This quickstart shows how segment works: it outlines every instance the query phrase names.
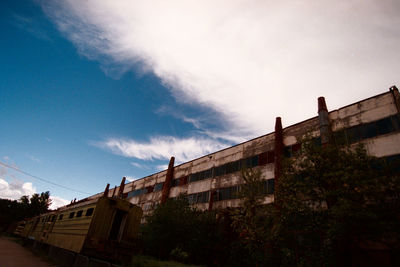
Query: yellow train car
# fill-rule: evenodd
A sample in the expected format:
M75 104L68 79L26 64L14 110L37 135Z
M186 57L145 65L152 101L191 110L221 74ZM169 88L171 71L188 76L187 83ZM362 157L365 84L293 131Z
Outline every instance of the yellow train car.
M97 200L93 200L88 202L78 203L75 205L71 205L64 208L58 210L57 216L48 237L45 241L45 243L61 248L80 253L83 245L92 220L95 208L96 208Z
M111 257L120 249L131 246L138 234L142 212L141 208L132 204L125 200L117 198L101 197L101 198L71 205L59 210L56 215L54 214L45 215L40 218L44 217L44 223L49 217L51 224L45 225L38 225L44 230L41 241L50 245L79 253L90 255L95 255L102 254L102 256ZM38 235L34 235L34 239L38 241Z
M20 235L23 237L41 242L45 242L51 229L51 225L54 223L56 215L56 211L53 211L48 213L37 216L26 220L24 229L22 229Z
M59 248L54 251L70 251L74 255L80 254L113 260L120 259L133 254L132 248L136 247L141 218L143 213L141 208L122 198L122 193L112 197L108 197L108 185L102 197L91 199L86 199L72 203L55 211L52 211L26 220L23 227L22 223L18 234L22 237L39 243L49 245L48 249ZM121 183L124 184L125 177Z

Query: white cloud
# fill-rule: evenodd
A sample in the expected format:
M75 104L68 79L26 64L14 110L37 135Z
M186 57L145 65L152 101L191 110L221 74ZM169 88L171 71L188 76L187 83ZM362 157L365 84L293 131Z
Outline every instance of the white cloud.
M138 178L130 176L125 176L126 180L128 180L130 182L137 180Z
M141 168L146 168L146 166L142 164L140 164L136 162L131 162L131 165L138 168L143 169Z
M20 199L22 196L26 195L30 196L36 193L36 189L31 182L24 182L17 180L11 181L13 182L8 182L5 180L0 178L0 198L16 200ZM52 202L50 206L50 209L55 209L61 206L63 206L70 203L70 201L69 201L57 196L50 196Z
M102 147L110 150L116 154L123 155L123 156L137 158L143 160L151 160L155 159L162 160L169 160L171 156L175 156L176 162L183 162L221 149L228 146L213 140L193 137L180 139L178 138L167 136L157 137L151 138L149 142L140 143L133 140L115 139L110 139L98 145Z
M178 101L188 104L198 104L215 110L223 119L225 129L230 129L234 139L257 135L273 130L275 117L281 115L285 126L317 115L317 97L323 95L327 97L328 108L336 108L383 91L393 84L400 83L398 72L400 61L400 1L350 0L328 1L313 0L295 1L219 0L201 1L132 1L67 0L63 1L41 1L44 11L54 20L58 27L76 46L80 53L103 64L103 68L112 72L123 72L135 67L135 71L151 71L161 79ZM134 142L110 141L109 146L125 155L133 155L140 158L151 158ZM166 158L172 150L158 153L156 157Z
M52 209L56 209L60 207L64 206L70 203L71 202L67 200L57 196L50 196L50 198L52 201L52 202L49 208Z
M18 199L24 195L31 195L35 193L36 191L32 184L28 182L24 183L18 180L15 180L11 182L10 183L5 180L0 178L0 198L3 198L16 200Z
M161 165L157 165L156 168L158 171L163 171L168 169L168 164L163 164Z

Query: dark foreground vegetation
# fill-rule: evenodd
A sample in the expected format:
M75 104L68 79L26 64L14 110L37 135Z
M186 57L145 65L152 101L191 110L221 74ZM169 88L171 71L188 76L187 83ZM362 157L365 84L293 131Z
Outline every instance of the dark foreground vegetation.
M275 200L273 204L263 205L263 183L260 172L249 170L242 170L243 184L240 189L239 196L242 200L242 208L217 211L200 211L191 207L184 196L169 200L164 204L157 207L152 215L146 218L147 222L141 229L139 249L135 254L152 256L134 256L133 266L150 266L159 260L171 260L183 263L215 266L400 266L400 191L399 162L389 162L369 156L362 147L347 148L332 146L317 146L305 141L301 153L295 157L285 160L283 176L275 179ZM23 199L19 202L8 202L8 205L23 205ZM2 211L7 210L2 199ZM28 204L26 200L24 205L32 205L32 198Z
M50 193L49 191L40 194L34 193L29 199L29 196L23 196L18 200L0 199L0 232L7 231L7 230L11 231L15 227L17 223L25 218L30 218L46 212L47 212L50 205L51 204Z

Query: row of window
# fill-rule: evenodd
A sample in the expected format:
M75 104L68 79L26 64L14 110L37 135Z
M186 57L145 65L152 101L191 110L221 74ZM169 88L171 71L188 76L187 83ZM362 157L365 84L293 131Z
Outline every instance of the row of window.
M218 189L214 195L214 201L219 201L239 198L238 194L240 189L240 184L236 186L229 187ZM262 193L266 195L273 194L274 192L274 179L269 179L264 181L263 182Z
M171 187L179 186L180 185L184 185L188 183L202 180L214 177L216 177L232 173L239 171L243 168L251 168L263 165L274 162L274 151L269 151L254 156L228 163L199 172L191 174L187 176L171 180ZM127 197L133 197L153 192L161 191L164 184L164 182L162 182L145 188L137 189L128 193Z
M228 163L199 172L191 174L189 176L173 179L170 186L173 187L214 177L216 177L232 173L239 171L243 168L250 168L263 165L274 162L274 149L254 156ZM341 130L333 133L336 144L351 144L368 138L372 138L381 135L400 130L400 121L399 116L395 115L375 121ZM153 192L161 191L164 183L159 183L154 186L138 189L128 193L128 197L136 196ZM296 144L284 147L284 157L291 157L301 152L301 143ZM320 145L321 141L321 137L317 137L313 139L316 144Z
M336 144L341 145L352 144L361 141L365 139L372 138L400 130L400 120L398 115L394 115L379 120L368 123L363 124L340 130L333 133L333 137ZM301 145L302 144L298 143L290 146L285 146L284 151L284 157L291 157L297 155L301 150ZM321 137L317 137L312 139L315 145L321 145Z
M375 137L400 130L400 119L398 115L394 115L376 121L355 126L349 128L334 132L333 134L336 144L350 144L358 142L365 139Z
M213 194L212 195L214 201L220 201L234 199L238 199L239 195L240 185L235 186L222 188L215 190ZM187 195L187 197L189 204L204 203L208 203L210 198L210 191L203 191L205 192L201 192L193 194ZM274 192L274 179L268 179L270 180L263 181L262 193L265 195L273 194Z
M68 216L69 220L70 219L75 217L76 218L82 217L83 213L83 210L79 210L78 212L70 212ZM94 212L94 208L90 208L86 210L85 216L92 216L93 212ZM60 214L58 218L58 220L62 220L64 216L64 214Z
M248 157L248 158L235 161L231 162L215 167L200 172L194 173L189 175L189 179L188 177L189 182L193 182L202 180L214 177L216 177L232 173L239 171L243 168L251 168L255 167L259 165L259 156L261 155L254 155L256 156ZM262 153L265 154L267 153Z
M210 202L209 201L209 199L210 191L204 191L206 192L202 192L188 195L187 197L189 204L204 203Z

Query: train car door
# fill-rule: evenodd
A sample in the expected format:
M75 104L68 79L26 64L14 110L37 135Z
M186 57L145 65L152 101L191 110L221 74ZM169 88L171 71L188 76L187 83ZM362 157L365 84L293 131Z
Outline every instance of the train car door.
M114 218L111 228L109 236L109 240L114 240L119 242L121 240L124 230L127 217L127 212L119 209L117 209Z

